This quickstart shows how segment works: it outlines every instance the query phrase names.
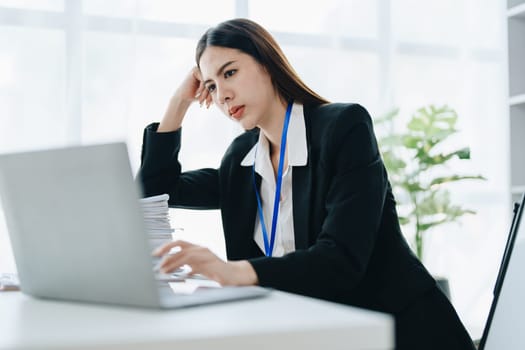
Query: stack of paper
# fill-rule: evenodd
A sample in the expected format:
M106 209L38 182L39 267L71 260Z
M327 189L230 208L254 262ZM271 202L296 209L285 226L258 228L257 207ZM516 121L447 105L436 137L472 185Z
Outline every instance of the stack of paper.
M0 273L0 291L16 291L20 290L20 283L17 275L13 273Z
M172 240L172 234L174 231L171 227L169 219L169 208L168 206L169 194L163 194L155 196L140 199L140 203L144 214L144 221L146 230L148 234L150 245L154 249Z

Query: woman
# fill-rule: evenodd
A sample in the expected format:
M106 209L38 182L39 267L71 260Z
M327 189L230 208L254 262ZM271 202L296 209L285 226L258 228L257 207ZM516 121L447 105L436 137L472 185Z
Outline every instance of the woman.
M411 252L401 234L393 196L375 138L370 117L364 108L356 104L331 104L307 87L297 75L270 34L254 22L242 18L222 23L206 32L198 42L195 67L176 91L160 124L152 124L145 129L140 179L146 196L169 192L171 206L221 210L228 261L223 261L205 248L181 241L166 244L154 253L161 257L177 246L182 248L177 254L164 256L162 271L169 272L185 264L191 265L193 273L200 273L225 285L258 285L393 314L396 319L396 349L473 349L472 342L451 305L437 288L435 282ZM213 103L247 131L235 139L226 152L219 169L204 169L182 173L178 159L182 121L190 104L195 101L208 106Z

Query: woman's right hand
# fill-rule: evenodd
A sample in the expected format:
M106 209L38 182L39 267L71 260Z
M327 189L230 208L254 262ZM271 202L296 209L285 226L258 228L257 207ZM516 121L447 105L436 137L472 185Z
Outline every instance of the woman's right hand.
M200 104L207 102L207 107L211 101L208 99L209 95L208 91L203 84L201 74L199 69L195 66L188 74L182 83L177 90L173 98L178 98L182 100L190 103L198 100Z
M174 131L180 128L185 114L190 105L195 101L198 101L201 106L205 104L207 108L211 103L211 97L208 91L203 84L198 67L194 67L188 74L171 99L165 114L156 132L169 132Z

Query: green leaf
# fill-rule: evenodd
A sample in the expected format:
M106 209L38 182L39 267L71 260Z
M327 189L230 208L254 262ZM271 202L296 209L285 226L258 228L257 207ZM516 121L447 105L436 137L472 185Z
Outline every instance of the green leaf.
M410 221L410 219L406 217L400 216L399 215L398 219L401 226L407 225Z
M432 222L422 224L418 224L417 227L419 232L423 232L435 226L437 226L447 222L447 220L445 217L444 219Z
M400 158L395 157L392 153L388 152L384 152L386 153L383 153L383 161L388 172L391 172L398 173L402 170L406 168L406 163Z
M423 139L417 136L409 135L404 135L406 136L402 136L402 142L404 146L408 148L415 149L419 148L423 141Z
M431 166L440 165L445 163L449 160L455 157L462 159L470 159L470 149L468 147L446 154L439 154L432 156L429 155L425 152L417 152L417 156L421 163Z
M423 187L418 183L409 182L405 182L401 185L410 193L412 193L424 191L427 189Z
M466 147L453 153L457 155L459 159L470 159L470 148Z
M428 141L434 144L439 144L437 143L441 142L450 136L458 132L456 129L432 129L427 133L426 138Z
M430 182L430 186L432 186L447 183L452 182L469 179L476 180L486 180L486 178L480 175L449 175L451 176L439 177L434 179Z
M426 129L427 125L424 119L415 117L410 120L407 126L408 129L414 131L423 131Z

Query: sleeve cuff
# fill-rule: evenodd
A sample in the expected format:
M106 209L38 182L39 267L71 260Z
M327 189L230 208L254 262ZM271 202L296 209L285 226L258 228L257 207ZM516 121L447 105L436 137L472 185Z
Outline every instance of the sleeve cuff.
M156 160L161 159L170 159L177 156L180 149L182 127L175 131L158 133L157 130L159 123L152 123L145 128L143 138L142 162L147 164L149 160L154 159Z

